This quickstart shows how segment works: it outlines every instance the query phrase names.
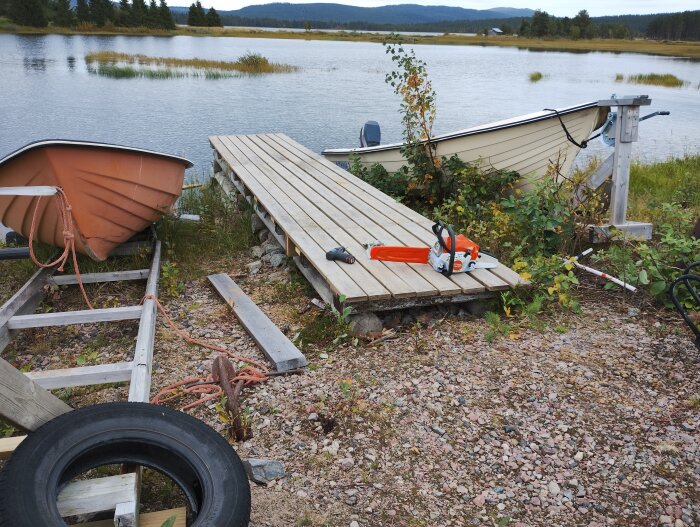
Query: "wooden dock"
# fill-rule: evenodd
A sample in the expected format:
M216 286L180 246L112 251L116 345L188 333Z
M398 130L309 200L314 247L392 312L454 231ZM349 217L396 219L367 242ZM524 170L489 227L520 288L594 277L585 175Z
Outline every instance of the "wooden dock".
M341 294L355 312L388 310L444 303L460 303L493 296L498 292L524 283L516 272L502 265L490 270L482 269L446 277L425 265L370 260L362 244L378 240L388 245L432 246L436 240L431 228L433 222L282 134L258 134L253 135L215 136L209 138L214 151L213 175L228 193L242 193L260 217L324 300L337 306ZM342 245L357 259L352 265L326 260L325 252Z

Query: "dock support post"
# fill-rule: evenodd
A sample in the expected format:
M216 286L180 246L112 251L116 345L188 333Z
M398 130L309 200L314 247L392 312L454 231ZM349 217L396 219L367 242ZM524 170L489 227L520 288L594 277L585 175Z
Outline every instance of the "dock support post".
M617 119L615 125L615 149L612 159L612 184L610 206L610 224L606 226L589 226L591 237L591 242L595 243L609 241L616 231L621 231L623 235L638 239L649 240L652 236L652 224L646 223L627 221L626 216L628 198L632 143L638 141L638 133L640 106L646 106L651 104L651 99L647 96L630 96L599 101L598 106L617 106Z

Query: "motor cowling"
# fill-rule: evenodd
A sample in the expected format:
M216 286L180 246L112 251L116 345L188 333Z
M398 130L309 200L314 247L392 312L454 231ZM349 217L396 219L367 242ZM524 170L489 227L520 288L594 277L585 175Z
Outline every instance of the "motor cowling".
M361 147L366 147L377 146L380 144L381 136L381 131L378 122L374 121L368 121L361 127L360 138L360 143Z

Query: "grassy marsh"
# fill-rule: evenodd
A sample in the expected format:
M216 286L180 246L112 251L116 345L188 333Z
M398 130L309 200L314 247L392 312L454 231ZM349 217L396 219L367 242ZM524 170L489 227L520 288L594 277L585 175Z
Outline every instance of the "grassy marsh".
M672 74L662 74L652 73L650 74L644 74L628 75L625 80L630 83L650 85L669 87L682 87L688 83ZM622 82L624 77L620 74L616 74L616 82Z
M244 74L283 73L298 71L298 67L292 65L273 63L260 54L250 52L240 57L235 61L218 61L195 58L187 59L168 57L152 57L141 54L132 54L109 51L87 53L85 57L86 64L90 73L113 78L134 78L138 77L154 79L167 79L193 77L200 77L210 80L215 80L234 77Z

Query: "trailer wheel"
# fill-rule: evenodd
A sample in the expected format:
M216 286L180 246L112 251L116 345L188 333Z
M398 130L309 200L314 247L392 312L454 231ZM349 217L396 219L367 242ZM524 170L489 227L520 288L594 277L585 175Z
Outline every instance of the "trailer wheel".
M180 487L187 499L194 527L248 527L251 506L250 489L244 468L237 454L224 438L202 422L184 413L162 406L131 402L101 404L71 411L50 421L28 436L15 451L0 474L0 527L27 527L66 525L59 514L56 499L62 487L78 475L98 466L124 463L140 465L158 470L170 478Z

